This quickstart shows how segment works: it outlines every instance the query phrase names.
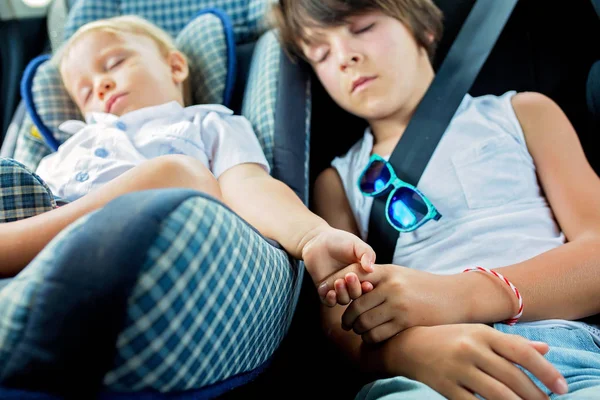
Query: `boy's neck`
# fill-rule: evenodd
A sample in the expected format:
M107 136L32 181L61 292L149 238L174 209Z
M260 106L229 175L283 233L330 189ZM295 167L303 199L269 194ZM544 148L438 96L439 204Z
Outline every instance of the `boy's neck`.
M416 109L432 82L434 77L434 73L432 68L430 76L422 80L422 84L415 87L414 93L410 100L401 108L394 113L385 118L368 121L374 138L373 152L382 155L388 155L392 152L403 135Z

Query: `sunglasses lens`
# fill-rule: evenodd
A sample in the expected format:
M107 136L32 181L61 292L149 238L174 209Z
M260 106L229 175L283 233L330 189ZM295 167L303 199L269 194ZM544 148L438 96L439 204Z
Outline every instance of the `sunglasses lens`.
M409 229L420 223L428 213L428 208L420 194L409 188L403 187L398 189L394 192L390 201L388 210L387 210L389 219L399 228L404 229Z
M378 194L387 188L391 180L391 173L386 163L379 161L372 161L363 174L359 185L362 192L369 194Z

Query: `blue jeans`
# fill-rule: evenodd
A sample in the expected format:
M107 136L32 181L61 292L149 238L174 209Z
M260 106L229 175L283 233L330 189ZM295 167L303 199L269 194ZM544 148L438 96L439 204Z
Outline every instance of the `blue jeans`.
M591 334L583 329L572 329L560 327L554 328L540 328L520 325L510 326L496 323L495 328L503 332L520 335L530 340L546 342L550 345L550 350L546 357L564 376L569 386L569 393L561 396L553 394L533 376L526 371L527 375L547 394L553 399L560 400L587 400L600 399L600 349L593 340ZM389 400L441 400L445 398L435 391L422 383L401 377L394 377L373 382L364 386L355 399L368 400L376 399Z

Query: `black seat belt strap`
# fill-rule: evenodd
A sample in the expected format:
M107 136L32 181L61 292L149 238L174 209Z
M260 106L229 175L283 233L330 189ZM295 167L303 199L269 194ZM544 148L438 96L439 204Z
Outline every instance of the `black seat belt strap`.
M510 16L518 0L477 0L450 49L434 79L418 106L405 131L389 159L399 178L416 186L442 136L464 97L469 90L490 53ZM399 233L388 224L385 214L386 196L378 196L374 200L370 216L368 242L377 253L377 263L391 263Z

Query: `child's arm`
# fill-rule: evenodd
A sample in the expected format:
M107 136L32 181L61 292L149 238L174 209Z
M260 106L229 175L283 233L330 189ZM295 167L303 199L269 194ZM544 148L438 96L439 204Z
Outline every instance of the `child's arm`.
M333 228L327 222L310 211L290 188L281 182L273 178L258 164L247 163L232 167L219 176L219 181L225 203L257 229L264 235L278 242L294 257L305 261L305 265L316 285L335 272L353 263L360 263L365 271L371 271L375 256L372 249L355 235L346 231Z
M323 329L330 339L341 351L366 372L374 373L381 377L404 376L424 383L448 398L464 398L475 399L473 393L489 399L527 398L547 398L517 366L529 372L555 393L566 393L566 385L564 379L554 366L542 356L548 352L548 344L528 340L516 335L505 334L485 325L475 324L447 325L428 327L413 327L376 346L365 344L358 335L342 330L339 323L344 307L322 307Z
M211 195L217 198L221 198L219 187L212 174L201 162L186 156L178 155L168 155L145 161L125 172L118 177L80 198L56 209L23 220L0 224L0 277L6 277L15 275L23 268L63 229L82 216L102 207L110 201L127 193L144 190L164 188L188 188L198 190Z
M521 321L527 321L556 318L572 320L600 313L600 190L600 179L591 167L587 160L575 130L559 106L550 99L538 93L520 93L513 97L512 104L523 130L529 152L533 158L540 183L556 219L568 242L562 245L523 262L495 269L516 286L523 298L524 306ZM492 322L510 318L518 307L513 295L497 279L481 273L467 273L461 277L465 289L472 297L487 298L471 308L470 319L484 322ZM508 297L514 301L509 309L502 306Z

